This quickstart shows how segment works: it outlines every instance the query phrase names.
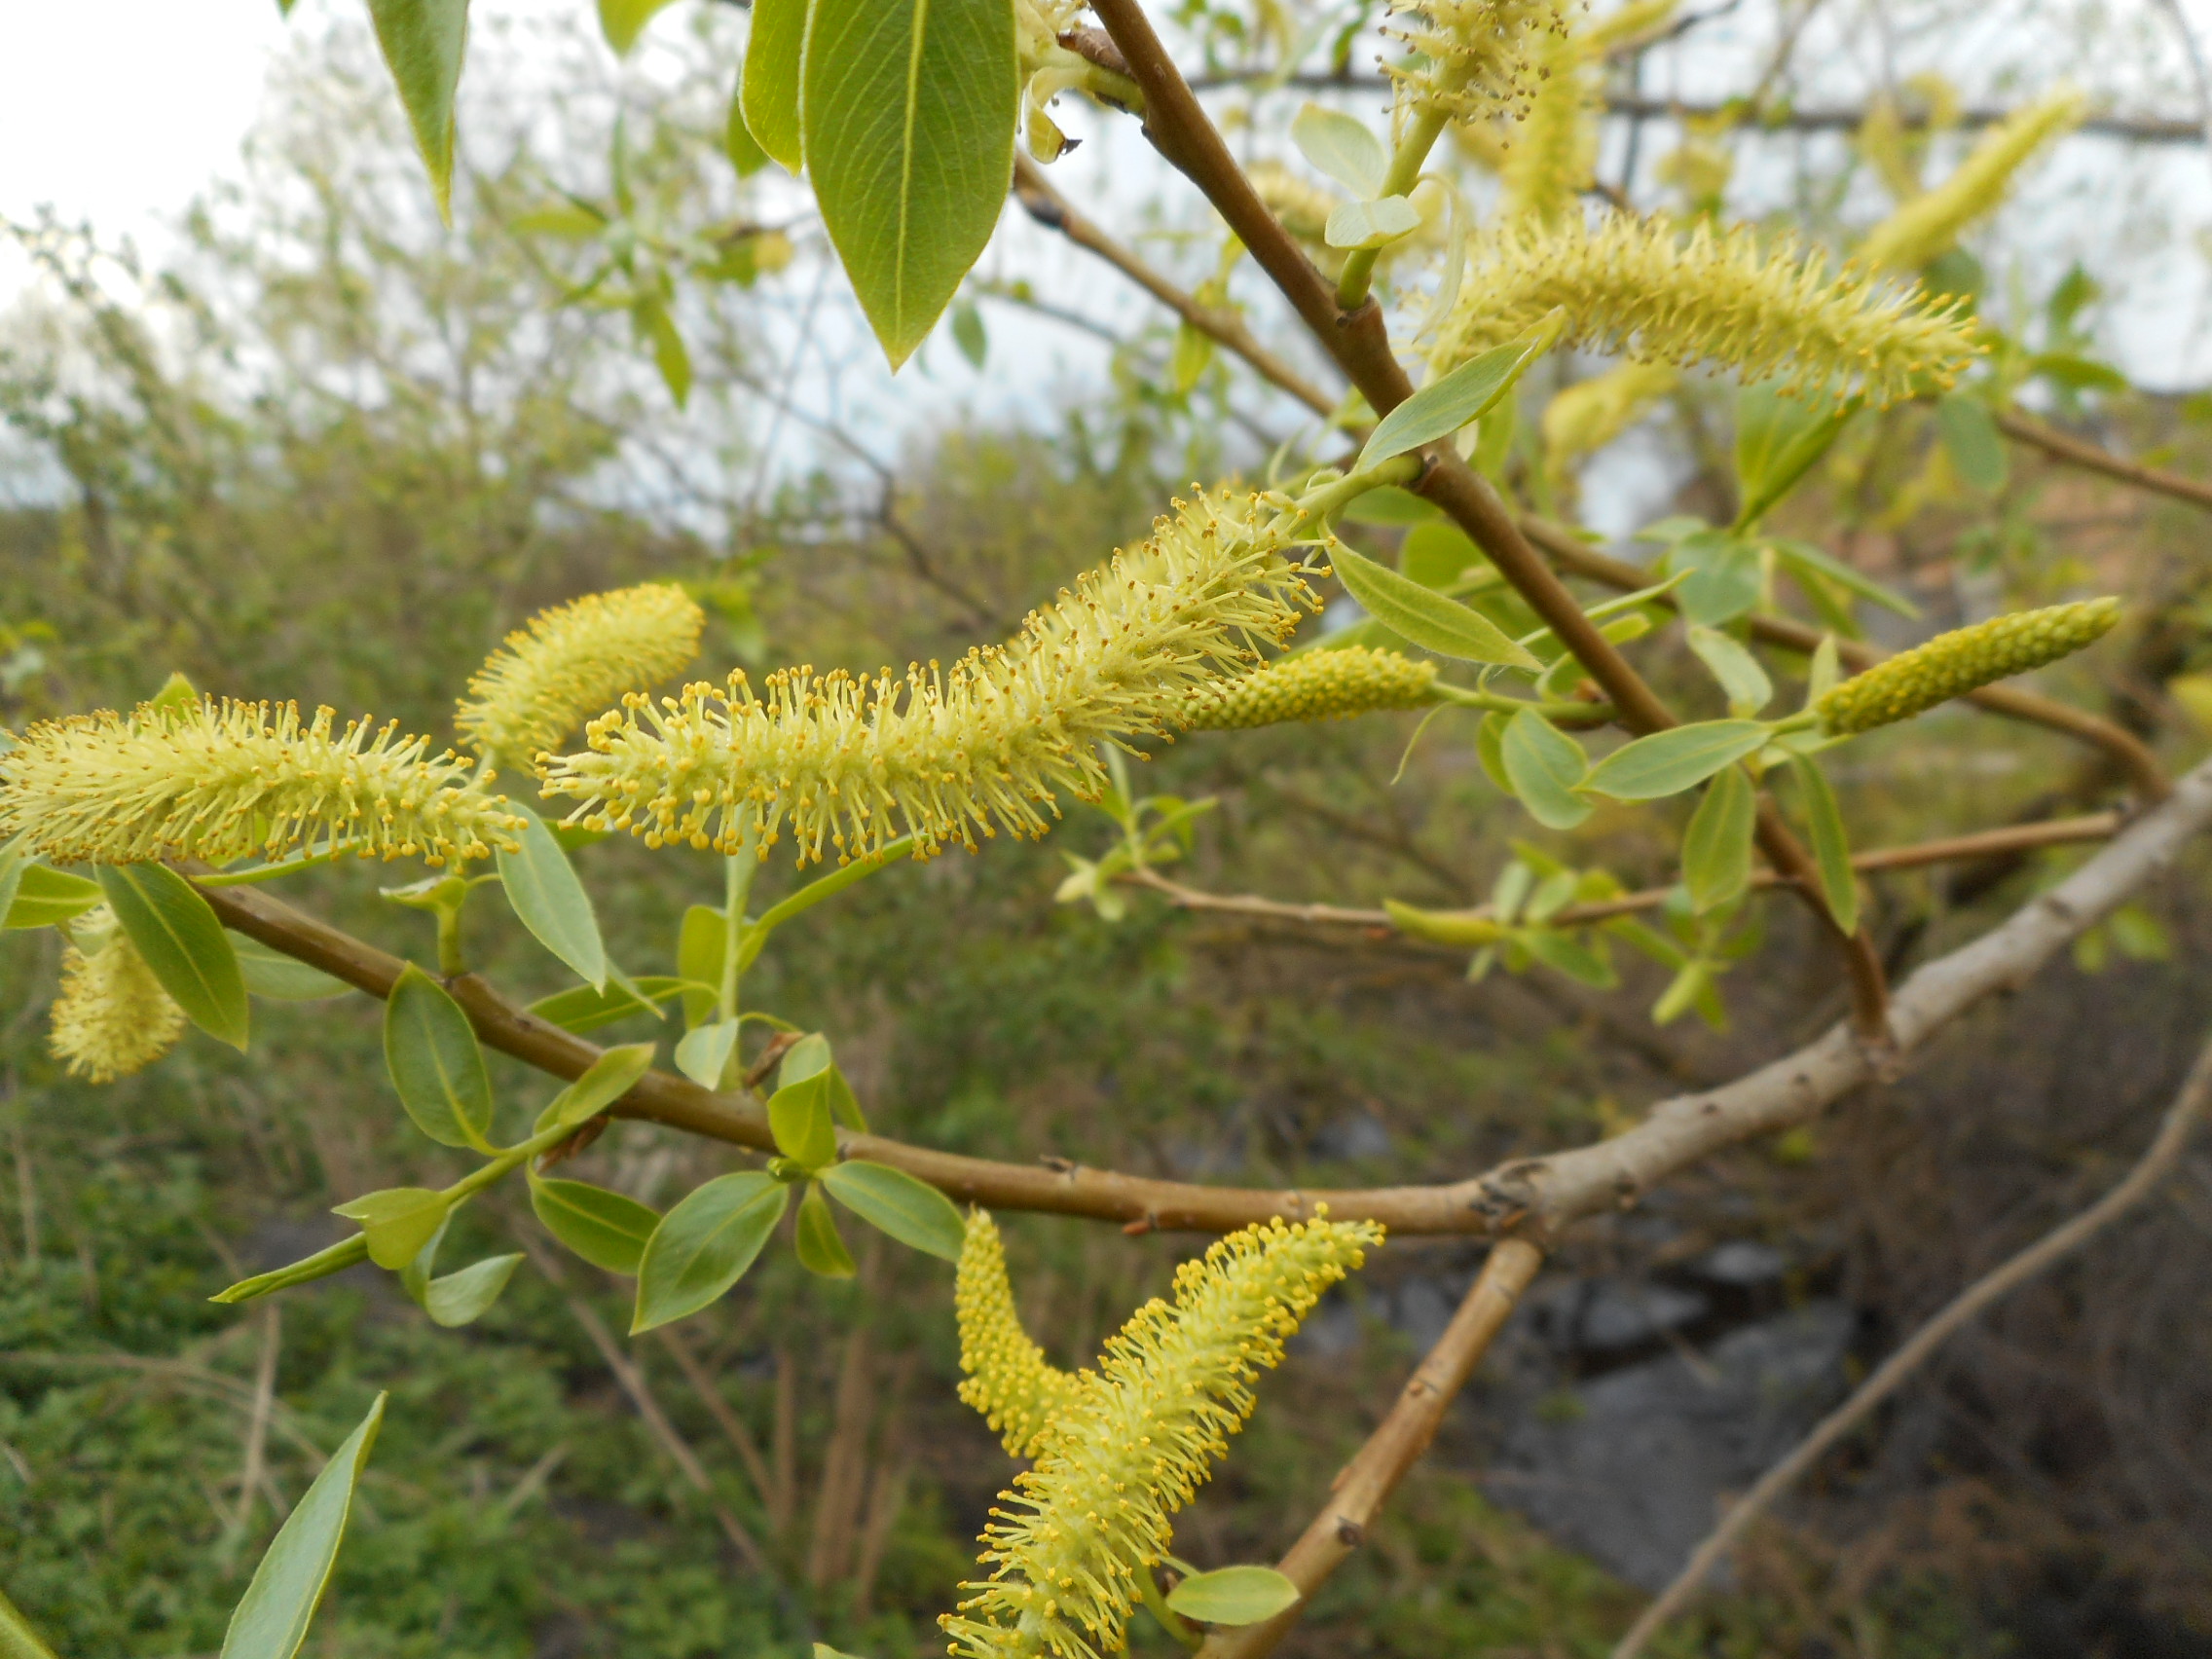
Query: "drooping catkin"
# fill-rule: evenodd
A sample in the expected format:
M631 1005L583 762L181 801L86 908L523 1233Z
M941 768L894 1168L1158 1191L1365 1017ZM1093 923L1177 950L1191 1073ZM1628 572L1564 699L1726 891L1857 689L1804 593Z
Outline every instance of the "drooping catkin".
M1239 678L1212 682L1190 692L1185 702L1181 722L1192 730L1244 729L1290 721L1310 721L1352 717L1368 713L1422 707L1435 701L1436 664L1383 649L1352 646L1315 649L1278 660Z
M1258 661L1258 645L1280 642L1316 598L1285 552L1318 530L1304 510L1227 493L1177 503L1176 516L1156 521L1154 536L1081 578L1053 604L1030 614L1012 644L974 650L948 667L910 665L903 681L799 668L769 675L763 699L737 674L724 691L699 683L658 703L639 693L587 726L588 752L555 758L547 767L545 793L580 801L568 822L631 831L648 842L733 850L753 828L771 846L788 825L802 861L865 856L903 833L914 835L921 857L999 830L1041 836L1057 789L1094 799L1108 782L1095 746L1169 734L1191 689Z
M1831 687L1815 705L1825 730L1834 735L1854 734L1905 719L1988 683L2048 664L2088 646L2118 622L2120 610L2119 599L2107 597L2002 616L1941 635Z
M1561 346L1613 349L1638 361L1689 366L1708 361L1730 365L1748 382L1778 376L1791 388L1816 387L1884 405L1928 385L1948 387L1977 352L1969 321L1956 302L1941 304L1848 269L1830 277L1820 252L1804 252L1787 239L1764 250L1749 226L1717 233L1702 221L1685 236L1669 223L1612 213L1593 229L1572 218L1549 228L1510 222L1474 238L1458 304L1440 333L1432 366L1440 373L1531 329L1557 307L1569 318Z
M1284 1343L1328 1286L1358 1267L1383 1235L1375 1223L1277 1222L1231 1234L1177 1271L1173 1304L1157 1299L1142 1307L1107 1345L1098 1370L1081 1373L1074 1401L1044 1435L1034 1468L1017 1476L982 1537L989 1578L962 1585L969 1597L940 1621L956 1659L1098 1659L1120 1650L1138 1577L1163 1559L1171 1540L1171 1516L1188 1502L1256 1405L1249 1382L1281 1360Z
M2014 176L2041 148L2079 124L2086 110L2086 98L2080 91L2066 86L2016 111L1984 133L1959 166L1939 184L1906 202L1873 229L1855 253L1855 260L1871 268L1915 272L1948 249L1967 227L2000 205Z
M166 991L106 905L100 905L70 924L70 943L65 947L61 989L50 1012L49 1051L75 1076L100 1085L136 1072L167 1052L183 1033L187 1017Z
M1033 1456L1053 1421L1066 1411L1079 1385L1078 1376L1053 1368L1021 1325L1007 1272L1003 1244L993 1219L985 1210L971 1210L956 1277L956 1312L961 1345L960 1365L965 1376L958 1396L983 1416L1013 1456Z
M523 823L497 797L469 784L470 763L449 751L430 759L425 736L399 736L395 721L380 727L364 717L334 732L334 711L324 707L303 725L297 706L223 700L69 717L33 725L0 758L0 840L23 832L33 854L58 862L127 863L184 856L223 864L258 851L271 859L316 841L383 859L420 855L434 866L514 847Z
M1674 390L1679 381L1679 372L1669 365L1627 362L1560 390L1545 407L1539 424L1544 440L1545 467L1556 486L1570 475L1575 464L1618 437L1651 406Z
M1582 215L1582 196L1595 180L1601 102L1591 68L1591 42L1580 32L1543 32L1532 44L1532 55L1538 71L1538 85L1517 129L1510 131L1499 173L1503 191L1501 215L1545 228Z
M1383 30L1419 55L1411 61L1384 65L1396 85L1401 105L1437 108L1462 121L1478 121L1500 115L1517 118L1524 114L1542 81L1538 53L1542 37L1566 34L1567 25L1561 0L1396 0Z
M456 728L473 752L527 769L538 754L554 747L627 691L646 688L672 677L695 658L705 620L703 611L682 588L666 583L646 583L582 598L537 613L524 629L514 631L476 673L457 710Z

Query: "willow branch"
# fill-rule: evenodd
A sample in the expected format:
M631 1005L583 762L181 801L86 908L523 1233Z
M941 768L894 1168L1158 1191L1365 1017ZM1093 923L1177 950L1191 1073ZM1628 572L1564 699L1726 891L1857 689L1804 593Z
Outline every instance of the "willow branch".
M2126 1177L2105 1197L1977 1280L1922 1327L1739 1500L1668 1587L1643 1612L1613 1651L1612 1659L1634 1659L1664 1625L1686 1608L1711 1571L1757 1516L1918 1370L1944 1342L1987 1307L2075 1252L2152 1195L2176 1166L2194 1128L2212 1100L2212 1044L2199 1055L2151 1145Z
M1036 163L1017 149L1014 192L1032 220L1066 237L1072 242L1102 259L1196 329L1244 359L1262 377L1325 417L1333 410L1335 401L1256 339L1235 312L1205 305L1166 278L1080 211L1054 189Z
M2093 442L2072 436L2015 407L1998 410L1995 421L2007 436L2036 449L2054 460L2151 492L2205 509L2212 509L2212 484L2122 459Z
M1272 1650L1300 1618L1306 1602L1362 1542L1384 1502L1431 1443L1446 1413L1540 1267L1544 1252L1523 1238L1505 1238L1496 1245L1443 1334L1401 1391L1390 1412L1336 1478L1328 1501L1277 1567L1301 1590L1302 1603L1263 1624L1213 1632L1198 1650L1198 1659L1257 1659Z
M2066 879L1974 942L1924 966L1900 987L1891 1012L1896 1050L1886 1054L1843 1027L1722 1088L1663 1101L1636 1127L1580 1149L1512 1162L1455 1183L1344 1190L1222 1188L1091 1169L1056 1157L1036 1167L950 1154L876 1135L838 1130L840 1154L898 1166L963 1201L1161 1229L1222 1233L1275 1218L1307 1219L1324 1202L1339 1220L1371 1219L1411 1235L1486 1235L1532 1225L1555 1227L1635 1198L1655 1183L1726 1146L1799 1123L1904 1057L1980 999L2023 983L2057 951L2154 878L2212 818L2212 760L2180 779L2170 799L2142 815ZM405 964L258 889L200 889L225 925L380 998L387 996ZM611 1111L763 1153L773 1146L764 1107L745 1094L711 1091L673 1074L653 1069ZM446 982L484 1044L566 1082L582 1075L603 1053L597 1046L514 1006L471 974Z
M2139 739L2115 722L2050 698L2011 685L1990 685L1970 693L1965 700L1999 716L2059 731L2104 750L2121 767L2139 796L2148 802L2163 799L2173 785L2153 752ZM1626 592L1650 586L1650 571L1595 550L1563 526L1530 514L1521 520L1530 536L1565 571ZM1748 619L1752 636L1767 643L1807 654L1818 648L1823 631L1787 617L1755 614ZM1862 642L1837 639L1838 659L1857 672L1882 662L1888 654ZM1653 603L1677 608L1674 595L1660 595Z
M2115 811L2002 828L1894 847L1867 849L1852 856L1853 868L1868 872L1921 867L2106 839L2117 833L2125 820ZM1398 930L1386 910L1291 903L1253 895L1221 895L1182 884L1147 866L1123 873L1120 881L1158 893L1180 908L1308 926ZM1546 918L1545 925L1559 928L1590 925L1662 906L1676 890L1666 886L1631 892L1612 899L1566 906ZM1493 907L1486 904L1463 909L1423 912L1442 921L1493 921ZM1753 870L1750 885L1762 890L1782 885L1785 879L1770 869Z
M1144 132L1161 154L1198 186L1381 417L1413 394L1411 380L1393 352L1381 309L1371 295L1355 311L1340 311L1336 286L1323 276L1261 200L1168 54L1137 0L1097 0L1094 8L1145 96ZM1575 598L1528 539L1495 491L1447 442L1427 446L1428 468L1412 487L1440 506L1471 538L1604 691L1627 730L1642 736L1678 723L1657 695L1584 612ZM1863 1035L1882 1041L1886 1028L1888 991L1880 959L1864 927L1849 937L1836 928L1821 897L1816 863L1770 805L1761 803L1755 836L1769 863L1788 877L1845 960L1856 1022Z

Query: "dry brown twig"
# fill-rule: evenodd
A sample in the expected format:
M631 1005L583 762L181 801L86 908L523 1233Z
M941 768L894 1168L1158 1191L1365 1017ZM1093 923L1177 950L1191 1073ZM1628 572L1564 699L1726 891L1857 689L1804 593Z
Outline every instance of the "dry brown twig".
M1760 1477L1693 1554L1673 1582L1649 1605L1613 1650L1612 1659L1635 1659L1654 1635L1688 1606L1713 1569L1764 1511L1932 1357L1944 1342L1987 1307L2080 1249L2149 1198L2176 1168L2192 1133L2212 1102L2212 1043L2198 1056L2151 1145L2123 1180L2095 1203L1984 1275L1925 1323L1788 1455Z

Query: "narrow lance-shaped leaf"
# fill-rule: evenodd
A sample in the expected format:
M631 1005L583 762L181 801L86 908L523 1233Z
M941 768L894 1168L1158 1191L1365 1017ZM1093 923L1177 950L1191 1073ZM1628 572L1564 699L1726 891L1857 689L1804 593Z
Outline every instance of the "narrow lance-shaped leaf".
M801 59L808 19L809 0L755 0L751 35L741 78L739 99L745 124L762 150L795 177L803 166L799 112Z
M1702 913L1726 903L1743 893L1749 885L1756 812L1755 793L1740 766L1729 765L1714 778L1687 828L1683 843L1682 862L1684 880L1694 910Z
M221 1659L292 1659L304 1644L314 1612L327 1587L347 1527L353 1495L381 1426L387 1396L380 1392L363 1420L340 1446L287 1518L260 1563L230 1622L221 1651Z
M32 1628L4 1593L0 1591L0 1659L57 1659L53 1651Z
M617 1047L604 1051L581 1076L557 1095L541 1113L536 1127L540 1132L557 1124L580 1124L614 1103L650 1069L656 1047L649 1042Z
M1237 1627L1264 1622L1295 1604L1302 1597L1295 1583L1275 1568L1258 1566L1235 1566L1184 1578L1166 1598L1166 1605L1178 1614L1212 1625Z
M1558 830L1572 829L1588 818L1593 806L1577 791L1589 771L1581 747L1530 709L1515 712L1505 725L1500 746L1501 762L1514 793L1541 825Z
M368 0L378 41L404 106L423 160L431 180L441 217L451 222L451 185L455 153L455 97L465 51L468 0Z
M248 1046L249 1007L244 983L227 935L208 903L182 877L158 863L99 866L98 881L123 929L164 988L196 1025L242 1051Z
M820 1181L831 1196L871 1225L911 1247L949 1261L959 1261L966 1227L958 1209L939 1189L891 1166L861 1160L848 1160L824 1169Z
M421 1303L433 1323L445 1328L457 1328L473 1322L494 1306L509 1281L523 1255L517 1253L492 1257L427 1282Z
M608 1272L636 1275L646 1243L661 1219L658 1213L627 1196L575 1180L539 1178L533 1170L529 1183L533 1209L541 1223L568 1248L586 1261Z
M746 1171L719 1177L691 1193L662 1218L642 1255L633 1336L700 1310L723 1295L754 1263L789 1204L790 1187L761 1172Z
M6 929L28 929L55 925L91 909L103 902L104 894L99 883L33 863L18 867L12 902L4 912Z
M1683 792L1763 746L1769 733L1764 723L1747 719L1689 723L1640 738L1614 752L1590 771L1584 790L1622 800L1659 799Z
M559 844L542 821L526 804L511 801L508 808L526 820L518 852L498 851L496 861L511 909L542 945L595 988L604 987L608 975L607 959L593 905Z
M415 964L409 964L395 982L386 1005L383 1038L388 1074L410 1118L423 1132L442 1145L487 1150L495 1104L489 1075L469 1019L450 994Z
M1517 340L1475 356L1407 398L1379 423L1361 453L1357 465L1361 470L1447 436L1482 417L1506 394L1524 372L1554 344L1566 323L1566 312L1556 310L1534 328Z
M1838 804L1827 780L1814 759L1794 755L1790 761L1802 793L1807 822L1826 905L1838 929L1846 935L1856 934L1859 923L1859 897L1856 874L1852 866L1847 834Z
M234 954L248 993L266 1000L300 1002L323 1000L351 992L353 986L235 930L227 930Z
M837 1229L835 1220L819 1182L808 1181L801 1199L795 1223L793 1238L795 1253L803 1268L820 1276L838 1278L853 1277L857 1267Z
M866 317L895 369L924 341L993 233L1009 191L1018 100L1014 12L1010 0L812 0L801 64L799 111L806 163L823 219Z
M1483 614L1339 543L1330 549L1331 568L1353 597L1376 620L1417 646L1459 660L1501 665L1533 671L1543 664Z

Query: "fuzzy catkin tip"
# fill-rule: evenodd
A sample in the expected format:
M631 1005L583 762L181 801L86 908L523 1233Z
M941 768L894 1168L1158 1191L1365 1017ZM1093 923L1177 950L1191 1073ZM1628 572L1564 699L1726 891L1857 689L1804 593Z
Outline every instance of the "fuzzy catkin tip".
M1855 734L1905 719L1991 682L2039 668L2088 646L2118 622L2121 609L2118 598L2107 597L2007 615L1941 635L1831 687L1815 705L1825 730L1835 735Z
M104 904L71 924L72 942L65 949L61 989L50 1012L49 1051L75 1076L100 1085L136 1072L165 1054L181 1037L187 1020Z
M585 728L589 750L548 762L545 793L580 801L567 822L635 833L651 846L678 844L733 852L753 832L768 847L789 828L802 862L863 857L908 833L923 857L998 832L1042 836L1058 789L1094 799L1108 782L1095 749L1170 733L1190 690L1257 662L1261 644L1279 644L1318 601L1285 552L1318 532L1306 512L1264 498L1220 494L1181 503L1146 542L1122 552L1028 617L1011 644L973 650L948 666L910 664L902 682L887 668L872 678L802 666L771 674L759 698L740 673L722 690L702 682L657 701L635 692Z
M1965 229L1999 206L2017 172L2047 143L2075 128L2086 113L2087 99L2078 89L2062 88L2018 110L1984 133L1959 166L1943 182L1904 203L1871 232L1853 256L1867 267L1916 272L1952 246Z
M174 706L143 705L127 717L108 711L36 723L0 759L0 839L25 833L32 854L60 863L129 863L186 856L221 865L257 852L272 859L317 841L372 858L423 857L434 866L514 848L524 822L468 781L471 766L450 751L427 758L428 738L398 735L396 721L378 727L365 717L334 731L334 712L324 707L303 724L297 706L224 700Z
M1545 36L1565 36L1569 28L1561 0L1396 0L1383 30L1419 55L1412 62L1384 65L1395 84L1402 106L1438 108L1462 121L1478 121L1494 116L1524 116L1543 82L1542 44Z
M989 1577L962 1585L967 1598L940 1621L955 1659L1097 1659L1120 1650L1139 1575L1162 1561L1171 1541L1171 1516L1189 1501L1256 1406L1248 1383L1282 1358L1284 1343L1328 1287L1363 1263L1365 1250L1382 1242L1379 1225L1317 1220L1288 1226L1278 1220L1232 1234L1176 1272L1173 1304L1157 1299L1142 1307L1108 1344L1098 1369L1079 1374L1072 1401L1039 1442L1036 1464L1004 1494L982 1538Z
M585 597L536 614L525 629L515 630L476 673L457 710L456 726L466 748L525 767L614 702L624 692L656 684L679 672L695 658L705 621L704 612L682 588L666 583L648 583Z
M972 1209L956 1278L956 1312L961 1346L959 1397L984 1417L1011 1456L1032 1457L1052 1422L1066 1410L1078 1386L1078 1377L1052 1367L1021 1325L1006 1267L1004 1247L992 1217L985 1210Z
M1507 222L1473 240L1457 305L1441 331L1432 365L1439 374L1535 326L1556 307L1569 318L1559 348L1605 348L1640 361L1688 367L1707 361L1729 365L1748 383L1779 376L1788 389L1815 388L1885 405L1929 386L1949 387L1979 350L1960 302L1938 303L1848 268L1830 277L1820 252L1805 253L1787 238L1764 249L1750 226L1716 233L1701 221L1685 238L1668 223L1611 213L1593 230L1572 216L1551 226Z
M1437 665L1385 649L1354 646L1336 649L1318 649L1284 658L1239 678L1210 682L1190 693L1184 704L1183 724L1193 730L1244 729L1290 721L1309 721L1346 718L1374 712L1423 707L1434 701Z

